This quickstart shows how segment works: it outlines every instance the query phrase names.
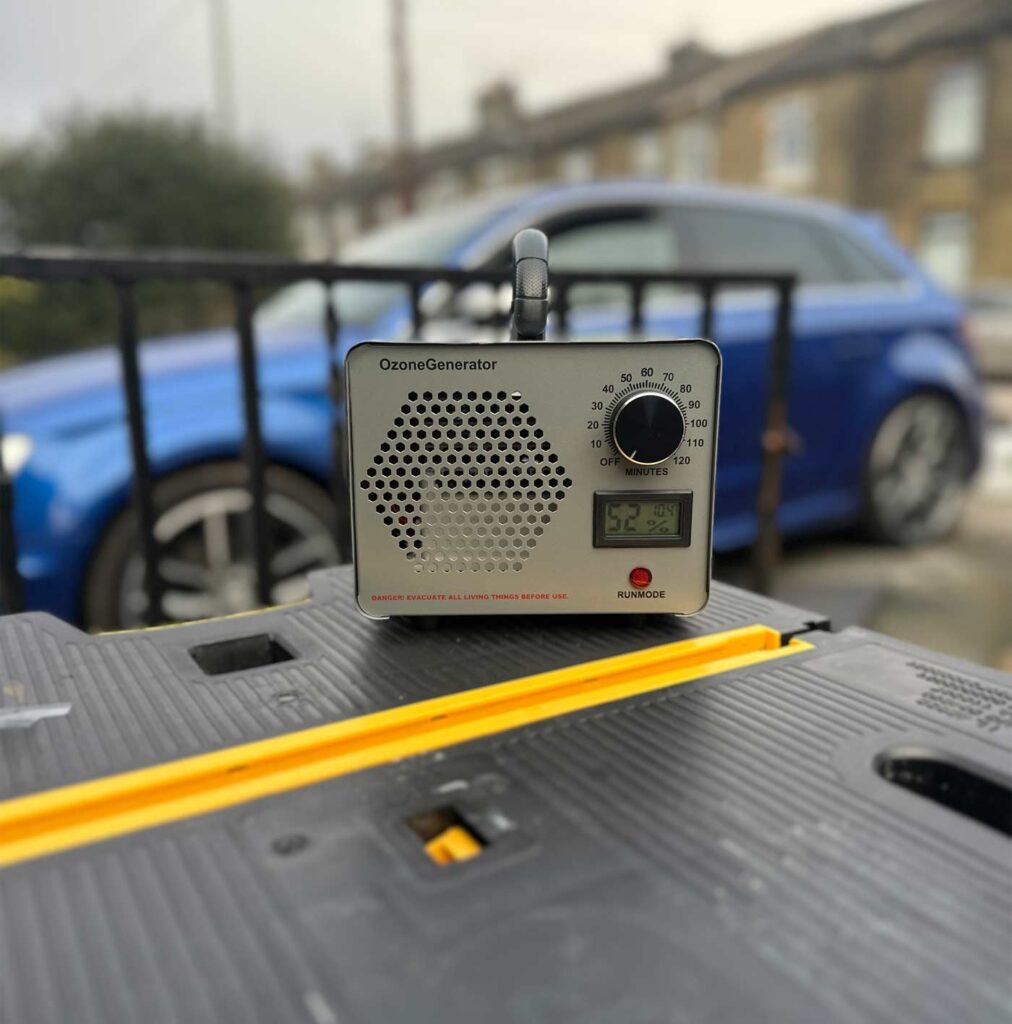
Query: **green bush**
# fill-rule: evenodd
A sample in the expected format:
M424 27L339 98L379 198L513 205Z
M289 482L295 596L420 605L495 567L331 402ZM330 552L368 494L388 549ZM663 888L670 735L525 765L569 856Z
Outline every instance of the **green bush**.
M89 117L64 117L46 137L0 154L0 244L4 247L57 244L100 250L143 249L205 249L279 253L291 252L292 193L282 175L260 154L212 137L199 121L137 112ZM77 284L44 285L0 278L0 364L98 344L116 336L115 305L108 286ZM153 283L139 289L142 332L149 336L228 323L233 314L226 291L206 283L190 285Z

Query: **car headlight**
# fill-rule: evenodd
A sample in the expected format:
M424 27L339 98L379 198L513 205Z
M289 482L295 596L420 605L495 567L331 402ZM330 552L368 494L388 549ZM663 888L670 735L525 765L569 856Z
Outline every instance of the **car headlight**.
M33 448L32 439L26 435L14 433L4 435L0 441L0 452L4 469L9 476L15 477L27 462L31 455Z

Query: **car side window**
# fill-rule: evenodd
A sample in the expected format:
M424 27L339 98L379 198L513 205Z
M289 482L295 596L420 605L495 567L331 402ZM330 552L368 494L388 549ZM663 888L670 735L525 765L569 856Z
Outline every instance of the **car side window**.
M893 283L903 279L903 274L883 257L869 249L866 245L842 230L831 232L831 238L836 254L846 270L847 280L854 283Z
M597 220L585 219L544 225L549 238L551 266L554 271L581 271L624 270L650 272L674 271L680 266L678 241L674 226L663 211L600 213ZM574 286L569 297L571 308L629 303L629 290L620 284L603 283ZM661 285L648 288L647 301L672 293L676 286Z
M819 225L808 223L801 219L745 210L688 208L680 215L691 238L691 264L693 269L718 271L736 269L767 272L794 272L803 284L836 283L850 279L842 263L834 254L828 233Z

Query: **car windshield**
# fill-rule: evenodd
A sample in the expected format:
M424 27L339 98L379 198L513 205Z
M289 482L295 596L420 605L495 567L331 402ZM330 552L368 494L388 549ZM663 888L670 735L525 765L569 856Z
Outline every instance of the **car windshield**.
M487 198L399 221L354 241L345 248L340 257L342 263L414 265L437 265L449 262L503 201L502 195L493 199ZM284 288L260 306L257 312L257 329L279 331L312 328L323 324L325 294L317 281L304 281ZM333 287L335 299L342 322L354 324L368 324L406 293L403 285L361 282L344 282Z

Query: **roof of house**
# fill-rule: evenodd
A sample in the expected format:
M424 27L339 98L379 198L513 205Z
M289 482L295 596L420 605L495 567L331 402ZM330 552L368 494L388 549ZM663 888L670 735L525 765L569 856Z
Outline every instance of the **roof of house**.
M757 48L722 56L691 42L674 49L662 74L532 113L519 113L508 129L484 125L469 133L421 147L412 156L412 171L420 180L440 171L459 169L503 153L534 155L579 145L613 129L642 130L660 121L703 111L725 98L741 92L829 74L844 69L888 63L925 48L971 42L1001 32L1012 31L1012 0L922 0L856 19L841 22ZM399 164L392 157L388 161L335 176L325 190L328 198L363 199L386 193L397 185Z
M763 73L754 77L748 84L754 87L827 74L842 69L890 62L925 48L979 40L997 31L1012 29L1012 0L922 0L861 18L832 24L798 38L797 45Z

